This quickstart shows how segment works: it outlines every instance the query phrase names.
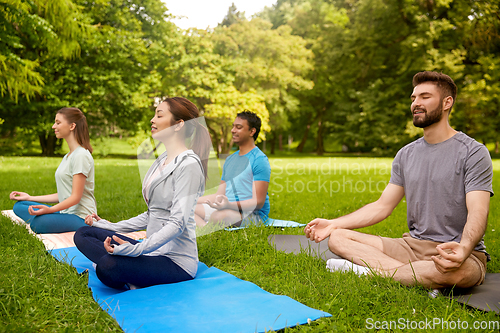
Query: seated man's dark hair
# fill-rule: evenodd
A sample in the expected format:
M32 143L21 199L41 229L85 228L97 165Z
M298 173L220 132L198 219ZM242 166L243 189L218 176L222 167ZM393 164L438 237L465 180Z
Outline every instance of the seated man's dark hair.
M244 110L244 111L237 114L237 117L243 119L247 120L250 129L255 128L256 130L255 134L253 136L254 140L257 140L258 136L260 132L261 124L261 120L256 113L252 112L248 110Z
M415 87L420 84L428 82L432 82L437 86L441 93L441 99L442 99L450 95L453 99L453 104L455 103L457 94L457 87L452 78L445 74L437 72L429 71L424 71L418 73L414 75L412 83L414 88ZM451 107L450 110L451 113Z

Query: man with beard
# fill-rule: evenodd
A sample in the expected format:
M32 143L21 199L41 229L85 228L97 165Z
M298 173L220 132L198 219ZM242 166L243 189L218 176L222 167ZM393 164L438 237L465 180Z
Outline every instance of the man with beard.
M330 220L318 218L310 222L305 228L306 235L312 240L319 242L329 237L328 243L331 251L344 259L330 259L326 266L332 271L352 270L359 274L380 274L391 277L405 285L420 284L429 288L440 288L454 286L465 288L481 284L484 279L488 255L485 248L483 237L486 229L490 198L493 194L492 185L492 162L487 148L463 133L455 131L449 124L449 116L457 94L456 85L448 75L434 72L419 72L414 77L411 109L414 125L424 129L424 136L402 148L397 154L393 162L390 181L379 199L350 214ZM362 233L352 230L373 225L380 222L389 216L404 196L406 196L409 233L405 233L401 239L395 239Z

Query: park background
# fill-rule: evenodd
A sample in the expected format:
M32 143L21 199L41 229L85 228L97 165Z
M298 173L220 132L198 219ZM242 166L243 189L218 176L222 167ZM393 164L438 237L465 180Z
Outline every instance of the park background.
M165 96L183 96L195 102L205 117L218 153L227 153L232 146L230 134L231 123L237 112L247 108L256 112L263 118L263 131L260 137L270 154L288 148L301 152L368 152L392 157L399 148L422 134L412 126L409 110L412 77L418 71L429 70L441 71L451 76L458 84L458 97L451 116L451 126L486 144L497 154L500 129L500 22L498 1L449 0L334 0L281 0L248 19L232 5L222 22L215 28L182 30L169 20L171 16L166 5L159 0L136 1L2 0L0 11L0 95L0 151L1 155L40 154L51 156L60 153L61 141L57 141L51 129L55 111L66 106L79 107L86 114L95 146L105 146L98 152L105 155L106 138L141 142L147 134L155 103Z
M54 172L68 148L55 138L51 126L58 108L75 105L85 112L90 128L96 168L96 195L100 215L116 221L142 213L146 207L142 200L136 148L149 137L149 123L156 103L166 96L185 96L194 102L204 114L217 154L225 154L234 149L229 132L236 113L246 108L256 112L263 118L263 130L257 143L269 155L273 174L269 190L272 217L307 222L318 216L332 218L344 215L378 198L390 175L390 166L396 151L423 134L412 126L409 108L413 74L421 70L436 70L449 74L458 85L458 97L450 118L453 127L486 144L493 157L494 191L500 189L499 135L500 57L500 5L498 1L446 0L281 0L250 18L232 5L217 28L182 30L170 21L172 14L161 0L132 1L0 0L0 208L11 209L13 202L7 199L9 191L22 190L34 195L55 192ZM331 313L333 317L285 331L367 331L366 320L433 319L499 322L496 314L479 312L443 297L430 300L424 288L406 288L388 278L359 278L353 274L328 273L320 259L276 253L265 241L270 233L302 234L302 229L251 228L234 232L218 232L198 238L200 261L255 283L269 292L287 295L307 305ZM3 265L0 275L0 332L55 331L119 331L116 323L97 306L86 286L86 279L47 255L42 244L23 229L0 216L0 243ZM485 241L492 258L487 272L500 272L498 239L500 207L493 196ZM365 229L371 233L398 238L406 229L406 208L404 200L384 223Z

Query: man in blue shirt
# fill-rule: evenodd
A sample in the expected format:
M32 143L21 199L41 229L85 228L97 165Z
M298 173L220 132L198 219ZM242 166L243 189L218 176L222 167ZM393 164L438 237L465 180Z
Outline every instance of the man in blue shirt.
M269 197L267 192L270 180L271 170L267 156L255 145L261 126L261 119L254 113L247 110L238 114L231 130L233 142L239 146L239 150L227 158L223 167L222 178L217 193L201 197L198 201L195 212L195 219L198 227L203 227L210 223L218 227L237 226L245 226L252 223L266 222L270 210Z

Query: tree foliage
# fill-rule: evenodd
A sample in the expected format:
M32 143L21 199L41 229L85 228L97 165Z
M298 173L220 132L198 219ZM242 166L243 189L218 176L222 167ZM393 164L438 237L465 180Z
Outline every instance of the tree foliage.
M218 152L227 153L233 144L230 133L231 125L237 113L247 109L254 111L262 118L263 125L259 140L264 140L267 132L288 126L288 114L296 111L300 103L294 94L299 91L311 89L313 84L302 76L312 68L310 61L312 54L307 48L303 39L292 35L289 27L272 29L271 24L260 19L249 20L240 20L227 27L223 26L216 28L214 32L192 29L181 37L182 52L164 77L163 84L169 95L182 95L194 101L203 111Z
M229 26L240 21L245 20L245 16L243 12L238 11L237 8L233 2L231 6L230 6L226 15L223 20L219 25L222 26Z
M233 62L231 73L234 78L233 85L240 91L246 93L256 93L261 97L269 114L265 119L266 126L269 117L269 125L272 129L271 138L282 131L290 127L289 116L299 111L300 103L296 95L300 92L309 90L313 88L313 82L306 78L307 73L312 70L312 53L307 49L305 40L291 34L292 29L286 25L273 30L271 24L260 19L254 19L250 21L241 21L226 28L217 29L213 36L215 43L215 51L227 59ZM264 126L264 130L269 132L269 128Z
M31 1L15 0L2 0L0 8L0 73L0 94L3 98L6 94L17 102L20 95L28 99L40 92L44 82L44 78L39 71L41 62L47 59L55 57L61 57L65 59L73 58L79 54L80 50L78 38L86 34L86 25L80 7L68 0L35 0Z
M193 100L205 116L218 153L227 153L232 145L230 130L234 116L245 108L257 112L263 120L263 130L258 140L269 140L273 152L281 137L290 136L299 142L298 151L313 150L322 155L334 141L348 151L368 151L390 154L420 134L411 124L409 110L412 75L423 70L442 71L455 79L460 92L451 116L452 126L484 142L499 142L499 122L500 10L498 2L463 0L280 0L249 21L233 4L222 22L215 29L182 31L170 22L167 9L161 0L0 0L0 136L38 137L46 155L52 155L57 144L50 128L56 109L65 106L78 106L87 114L93 137L117 134L133 134L144 129L155 103L167 96L183 96Z
M55 110L65 106L73 106L81 108L86 114L94 136L108 134L120 130L136 131L138 122L144 119L151 107L155 91L161 90L156 61L161 55L168 57L169 38L175 38L177 31L174 25L166 21L166 8L161 1L145 1L137 2L116 0L111 2L105 1L81 2L79 7L85 14L86 34L76 35L73 41L79 46L80 54L69 59L55 56L38 57L38 73L45 85L38 87L39 91L32 100L24 99L18 100L12 99L2 104L2 116L5 120L4 130L12 130L13 124L24 129L31 128L33 135L38 136L44 155L53 155L56 147L56 140L50 127L53 122ZM35 52L44 53L44 49L37 49L33 46Z
M466 74L478 64L481 54L498 52L499 43L498 34L499 18L497 4L463 0L424 1L374 0L279 0L274 7L262 13L262 17L271 21L274 27L290 25L294 33L306 39L315 55L314 71L312 77L315 83L314 89L300 100L304 104L309 101L309 107L303 108L304 114L297 119L309 119L307 126L302 126L302 132L308 134L310 126L315 126L316 150L319 154L324 150L323 139L327 137L337 141L352 150L371 151L395 150L413 138L407 129L409 101L408 97L411 91L411 78L417 71L428 70L442 71L452 76L462 88ZM460 116L470 105L459 102L454 120L465 119ZM300 132L303 121L298 121L295 129ZM468 74L470 80L477 80Z

